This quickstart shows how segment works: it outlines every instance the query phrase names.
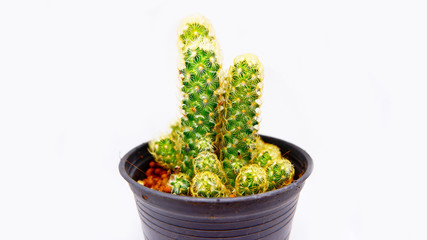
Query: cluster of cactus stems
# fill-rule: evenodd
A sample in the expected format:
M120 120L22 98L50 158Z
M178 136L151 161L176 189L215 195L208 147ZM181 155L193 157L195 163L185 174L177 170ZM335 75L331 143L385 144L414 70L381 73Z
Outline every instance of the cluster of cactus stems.
M181 105L182 115L178 121L172 126L170 134L149 142L149 151L160 165L174 172L168 180L173 194L200 197L216 197L243 196L261 193L288 185L292 182L295 172L293 165L288 159L283 158L279 148L272 144L264 143L258 135L259 123L260 99L263 86L264 72L263 67L256 56L251 54L242 55L235 58L233 64L227 72L223 73L221 53L211 25L208 20L201 16L191 16L182 22L178 32L179 63L178 67L181 86Z

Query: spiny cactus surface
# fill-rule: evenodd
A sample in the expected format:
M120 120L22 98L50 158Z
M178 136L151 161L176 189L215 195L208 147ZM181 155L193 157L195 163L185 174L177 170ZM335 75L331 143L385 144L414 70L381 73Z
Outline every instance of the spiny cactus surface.
M261 166L261 167L265 167L268 163L272 161L272 158L269 152L265 151L260 153L252 160L252 162L257 164Z
M189 193L191 182L191 180L189 176L183 173L179 173L177 174L173 174L170 176L168 184L172 187L172 189L171 193L178 195L188 195Z
M222 197L226 197L230 194L229 191L217 175L209 171L203 171L205 172L200 172L196 174L192 181L192 184L190 190L192 196L197 197L217 198Z
M181 89L182 95L182 107L183 116L181 120L183 136L182 154L183 158L183 172L186 172L190 177L194 176L192 162L199 152L206 150L206 146L213 146L215 138L215 133L214 128L217 123L218 110L217 109L220 92L220 81L219 74L221 70L222 59L218 45L214 35L212 26L208 20L202 16L195 15L187 18L182 21L178 32L178 47L180 55L179 64L179 74L182 85ZM204 146L197 143L203 139Z
M153 155L156 162L163 167L169 169L173 171L178 171L182 166L181 156L180 151L181 153L180 135L179 131L180 127L180 123L179 122L171 126L171 132L167 135L162 137L158 140L153 140L149 142L149 146L148 151Z
M221 180L223 184L227 184L227 179L221 163L217 157L214 153L205 151L198 154L198 155L194 160L194 171L195 173L199 173L205 171L209 171L217 175Z
M274 160L278 160L282 158L281 155L280 149L276 146L272 144L265 143L261 143L263 144L257 146L257 148L254 152L253 157L251 161L253 163L259 164L261 167L265 167L269 164Z
M235 180L242 167L243 167L247 164L245 160L242 159L234 156L230 156L229 158L222 160L224 172L226 173L228 183L232 186L236 185L235 184Z
M242 168L239 174L236 179L235 186L235 190L238 196L243 196L256 194L266 192L268 188L268 184L267 173L263 168L256 164L251 164Z
M213 32L213 28L208 20L202 16L198 15L194 15L188 17L182 21L178 30L178 46L179 50L184 50L190 44L196 40L200 38L206 38L211 41L215 41L215 37Z
M183 136L183 145L182 152L185 168L183 169L188 175L193 176L192 160L197 156L198 152L196 144L202 138L206 139L213 145L215 136L213 131L218 114L217 109L219 90L219 78L218 73L221 67L218 61L216 51L211 43L205 39L198 39L188 47L184 55L185 63L185 67L179 70L182 77L182 87L183 99L182 104L183 116L181 121Z
M200 153L203 152L214 152L214 146L212 142L212 137L208 135L204 137L199 138L201 139L196 139L195 149Z
M268 180L269 184L268 189L269 191L272 190L288 185L292 183L295 172L294 168L291 162L287 159L281 158L283 159L278 159L274 160L265 168L266 170Z
M273 159L280 159L281 157L281 153L280 148L273 144L267 143L265 143L259 136L257 137L256 138L256 147L255 151L252 152L252 158L258 157L261 156L266 150Z
M231 182L233 182L241 167L245 165L250 161L252 153L256 145L256 138L258 134L258 119L263 77L263 67L256 56L251 54L247 54L235 58L234 63L230 68L228 73L225 97L225 110L222 117L223 135L223 141L221 145L221 158L224 162L224 167Z

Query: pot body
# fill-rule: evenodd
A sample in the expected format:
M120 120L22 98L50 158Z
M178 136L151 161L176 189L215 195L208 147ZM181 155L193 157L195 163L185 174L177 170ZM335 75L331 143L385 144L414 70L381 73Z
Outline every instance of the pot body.
M142 223L144 235L147 240L204 239L222 239L245 240L265 239L274 240L288 239L290 234L292 221L297 205L299 194L307 178L311 173L313 166L310 156L302 149L288 142L278 139L260 135L265 142L277 145L283 154L289 151L288 157L295 166L295 175L297 179L291 184L277 190L251 196L228 198L198 198L169 194L150 189L139 184L135 181L145 177L143 172L148 168L148 164L153 158L147 150L149 144L145 143L133 149L122 158L119 167L120 173L128 181L135 198L137 207Z

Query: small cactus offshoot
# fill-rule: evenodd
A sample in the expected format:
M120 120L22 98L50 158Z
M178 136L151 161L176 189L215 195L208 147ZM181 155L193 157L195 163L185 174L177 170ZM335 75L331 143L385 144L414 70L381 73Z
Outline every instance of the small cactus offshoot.
M260 165L261 167L265 167L269 164L274 160L280 159L282 158L280 148L272 144L266 143L259 137L257 137L256 142L256 148L254 152L253 150L252 156L251 163L255 163Z
M177 174L173 174L171 175L168 183L171 187L172 188L171 193L178 195L188 195L189 193L191 182L191 180L189 176L183 173L179 173Z
M209 171L203 171L205 172L200 172L196 174L192 181L191 188L190 188L192 196L197 197L215 198L226 197L230 194L229 190L226 187L222 182L220 178L215 174Z
M273 160L265 169L267 174L268 181L269 183L268 190L272 190L283 187L292 183L295 172L294 168L291 162L287 159L282 158L282 159Z
M221 179L222 183L227 184L227 179L221 163L217 157L214 153L205 151L198 154L198 155L194 160L194 172L197 173L207 171L209 171L215 174Z
M271 162L273 158L272 159L271 153L270 155L268 151L263 151L265 152L260 152L252 161L252 162L257 164L261 166L261 167L265 167L267 164Z
M282 159L281 158L281 154L280 149L276 146L272 144L270 144L264 143L262 148L258 150L257 151L257 152L251 161L252 162L258 164L262 167L266 167L268 165L274 160Z
M232 65L227 72L223 73L221 52L211 25L207 19L201 16L192 16L182 21L178 31L178 45L179 57L178 66L180 83L181 99L180 106L182 115L177 123L171 127L171 133L157 140L150 141L149 150L157 163L173 172L169 179L167 191L171 190L172 194L212 198L235 196L244 196L261 193L288 185L292 182L295 174L295 169L290 161L282 157L279 147L262 141L258 134L259 126L259 118L264 75L263 66L255 55L247 54L236 57Z
M180 169L182 165L181 158L180 149L177 137L177 133L173 129L172 133L171 133L163 137L158 140L153 140L149 142L149 146L148 151L153 155L156 162L163 167L169 169L173 171Z
M240 158L234 156L230 156L230 158L226 159L225 158L222 162L223 164L223 168L226 174L227 178L227 179L230 185L233 186L235 185L235 180L242 167L243 167L247 164L246 161Z
M239 174L236 179L235 185L235 189L238 196L243 196L256 194L266 192L268 188L269 182L268 184L267 173L263 168L256 164L251 164L242 168Z

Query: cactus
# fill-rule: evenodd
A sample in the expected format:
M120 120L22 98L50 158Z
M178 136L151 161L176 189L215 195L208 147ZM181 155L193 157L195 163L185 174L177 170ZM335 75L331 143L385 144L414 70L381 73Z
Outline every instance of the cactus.
M214 153L205 151L198 154L198 155L194 160L193 167L194 165L194 171L196 174L205 171L209 171L217 175L221 180L223 184L227 184L227 179L221 163L217 157Z
M252 161L252 162L257 164L261 166L261 167L265 167L267 164L271 162L273 158L272 157L269 153L268 151L266 151L259 153Z
M232 186L235 186L235 180L242 167L246 166L246 162L242 159L232 156L231 157L222 161L223 165L223 168L226 174L228 183Z
M201 139L196 139L195 148L199 153L204 152L214 152L214 146L212 142L212 138L210 136L207 136L203 137L199 138Z
M264 78L263 67L255 55L249 54L236 57L226 76L222 75L222 57L211 24L203 16L192 16L182 21L178 33L179 60L178 65L182 99L180 104L182 115L178 123L172 126L172 132L156 141L150 141L149 150L160 165L174 171L170 178L169 183L172 189L172 193L180 195L191 195L197 197L226 197L231 194L239 196L251 195L279 188L292 182L295 171L289 160L283 159L279 148L272 144L264 143L258 135L259 121L260 100Z
M259 138L256 143L257 147L256 151L254 151L253 158L251 162L259 165L266 170L269 184L268 191L272 190L288 185L292 182L295 171L294 167L288 159L282 158L280 150L277 146L264 142Z
M198 15L194 15L186 18L182 21L178 30L178 49L183 52L189 44L200 38L205 38L213 42L215 41L214 31L209 21L205 17Z
M221 158L223 161L224 167L230 182L234 181L241 167L245 166L250 161L252 152L255 148L256 144L256 138L258 134L258 119L263 77L263 67L256 56L251 54L245 54L234 59L233 66L230 67L226 82L227 82L225 97L226 98L224 113L221 120L223 127L223 141L221 145Z
M260 138L262 137L257 136L255 142L256 142L255 144L256 146L255 151L252 152L252 158L257 157L260 152L267 151L271 154L272 154L272 158L281 158L281 155L280 148L273 144L266 143Z
M175 171L179 170L182 166L181 156L180 151L181 151L180 136L179 130L180 128L180 121L171 126L171 132L167 135L162 137L158 140L153 140L149 142L149 146L148 151L153 155L156 162L161 166L168 169Z
M182 103L183 116L181 120L183 136L183 145L182 150L184 166L183 171L193 177L192 166L192 160L197 156L198 152L196 148L196 144L199 139L204 138L208 139L208 142L214 143L215 134L213 130L216 124L217 112L217 100L219 93L219 78L218 73L221 67L218 61L215 47L210 42L205 39L197 39L187 47L185 55L185 67L180 69L180 73L182 81L182 90L184 97Z
M243 196L256 194L266 192L268 188L269 182L268 184L267 173L263 168L256 164L251 164L242 168L239 173L236 179L235 186L235 191L238 196Z
M288 185L293 181L293 179L295 172L294 168L292 164L288 159L283 158L281 159L277 159L272 161L265 169L266 171L269 184L268 189L269 191L272 190Z
M188 195L191 183L191 180L189 176L183 173L179 173L177 174L172 174L169 179L168 183L171 187L172 189L171 193L178 195Z
M196 174L193 179L190 190L192 196L197 197L217 198L221 197L225 197L229 196L230 192L222 182L220 178L215 174L209 171L204 171Z
M191 16L182 21L178 33L178 46L180 55L179 62L179 74L182 85L181 89L182 93L182 106L183 116L181 121L183 134L182 137L183 143L181 152L183 156L183 171L192 177L194 175L192 163L194 159L200 151L196 143L203 138L207 145L214 146L215 134L214 129L216 125L218 100L221 92L219 74L221 70L221 55L211 25L208 20L201 16Z
M254 151L255 153L251 161L253 163L259 164L261 167L265 167L271 163L271 161L281 159L281 154L280 149L276 146L272 144L264 143L260 146L258 144L258 148Z

